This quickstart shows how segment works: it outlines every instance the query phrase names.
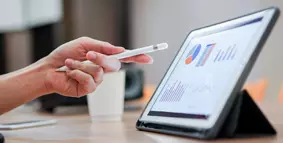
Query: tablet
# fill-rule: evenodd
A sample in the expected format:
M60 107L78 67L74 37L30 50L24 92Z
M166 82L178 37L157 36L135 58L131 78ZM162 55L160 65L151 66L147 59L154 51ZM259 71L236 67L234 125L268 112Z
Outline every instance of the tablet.
M267 9L216 24L195 30L189 33L176 56L146 107L138 120L137 129L146 130L150 127L144 125L159 125L169 127L180 127L183 129L192 129L205 133L197 136L199 138L210 138L216 136L218 131L231 108L232 104L243 85L271 30L279 14L279 10L273 7ZM167 130L166 128L162 129L159 130Z

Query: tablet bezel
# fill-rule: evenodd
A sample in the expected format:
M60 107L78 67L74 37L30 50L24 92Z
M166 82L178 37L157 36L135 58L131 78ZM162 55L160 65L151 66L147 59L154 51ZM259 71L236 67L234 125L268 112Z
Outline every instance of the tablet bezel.
M151 123L171 125L175 126L196 128L205 129L209 129L213 127L216 123L216 122L222 118L223 112L228 109L229 104L227 104L229 100L236 96L236 95L241 89L250 71L255 59L258 55L261 49L262 45L260 43L263 37L275 14L276 14L277 8L270 8L261 11L250 14L223 22L202 28L194 30L189 34L186 39L183 43L177 55L171 64L168 70L164 76L157 89L154 93L143 112L139 120L139 121ZM186 49L186 45L189 44L192 39L197 36L202 35L206 32L215 31L213 30L218 29L224 26L232 25L248 20L257 18L258 17L263 17L261 25L256 34L255 33L256 37L249 44L250 47L253 47L254 51L247 59L243 59L240 64L239 68L241 68L237 74L237 78L235 78L234 87L230 90L226 90L226 95L231 95L226 98L222 100L214 114L207 120L188 119L161 117L157 117L147 116L147 115L158 95L161 89L160 87L163 87L167 79L171 76L168 76L172 71L175 64L177 64L178 59L181 58L181 53Z

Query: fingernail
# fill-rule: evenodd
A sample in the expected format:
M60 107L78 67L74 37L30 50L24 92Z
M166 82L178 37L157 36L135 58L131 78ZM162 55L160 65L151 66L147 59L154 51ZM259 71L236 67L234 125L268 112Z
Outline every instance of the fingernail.
M71 59L67 59L65 62L66 65L68 66L72 66L73 62L73 60Z
M153 64L154 60L152 59L151 59L148 64Z
M95 60L97 55L96 54L95 52L88 52L88 58L91 60Z

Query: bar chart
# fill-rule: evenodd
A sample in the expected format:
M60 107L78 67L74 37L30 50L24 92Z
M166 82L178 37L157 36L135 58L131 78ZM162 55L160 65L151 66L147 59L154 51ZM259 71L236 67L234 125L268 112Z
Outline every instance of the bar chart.
M207 45L205 50L199 60L196 66L198 67L203 66L204 66L206 62L214 48L216 44L214 42L213 44L209 44Z
M234 59L237 52L236 45L235 43L233 46L229 46L226 50L221 50L223 49L218 50L218 51L214 59L214 62L218 62L223 61L232 60Z
M167 86L165 88L161 94L162 94L160 100L158 101L163 102L179 102L183 96L185 92L185 91L189 91L190 95L195 95L199 93L207 92L211 92L212 87L211 85L206 83L196 84L184 84L180 81L176 81L172 84L170 84Z
M183 85L181 81L177 81L175 82L171 85L169 85L167 86L162 94L162 97L160 98L160 102L176 102L180 101L180 100L184 93L187 87L188 86L184 84Z

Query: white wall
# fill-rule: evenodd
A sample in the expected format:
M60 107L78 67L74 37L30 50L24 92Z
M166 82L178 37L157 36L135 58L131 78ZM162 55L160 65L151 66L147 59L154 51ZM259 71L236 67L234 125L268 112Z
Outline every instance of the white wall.
M137 47L163 42L167 42L169 45L169 50L165 51L162 53L156 53L152 54L156 62L152 65L143 66L146 76L146 83L155 84L159 83L170 63L183 41L186 35L193 29L231 18L273 5L278 6L283 8L283 1L279 0L229 0L231 1L223 0L215 0L211 1L197 0L139 0L132 3L133 8L132 17L132 26L133 46ZM281 18L274 29L274 30L262 52L249 78L249 81L255 80L259 77L267 77L270 81L267 93L269 95L278 95L279 85L281 84L283 75L283 58L280 53L283 53L283 47L281 44L280 37L282 40L283 28L282 18Z
M58 22L62 17L62 0L0 0L0 32L21 31L26 29L30 27L36 26Z
M7 71L13 71L25 67L31 63L31 58L30 35L28 29L33 27L52 23L60 21L62 17L63 13L62 0L0 0L0 33L5 33L6 48L7 64Z
M21 0L0 0L0 30L1 32L6 31L15 31L23 29L24 25L24 17L22 17L23 8Z
M61 20L61 19L63 15L63 9L62 0L21 0L26 2L26 4L24 4L25 8L25 13L26 21L29 27L37 26L46 24L55 23Z

